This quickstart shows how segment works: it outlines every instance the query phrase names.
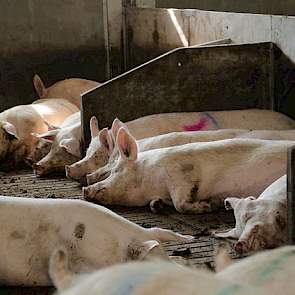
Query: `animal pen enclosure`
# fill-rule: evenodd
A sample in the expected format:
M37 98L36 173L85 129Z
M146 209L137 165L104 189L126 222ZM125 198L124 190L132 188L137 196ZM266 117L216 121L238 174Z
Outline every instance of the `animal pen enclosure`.
M271 37L269 16L262 16L215 13L203 11L174 11L175 16L187 39L188 44L183 44L175 27L168 32L160 29L172 26L171 18L167 9L143 9L126 6L124 10L125 19L119 24L123 28L119 38L114 43L114 28L101 29L102 23L93 33L94 39L89 35L84 35L87 47L79 46L74 50L69 49L70 43L62 50L52 49L54 53L46 52L46 63L39 52L36 60L32 62L29 52L21 63L22 72L40 71L51 81L78 74L78 68L82 67L83 77L104 80L110 75L112 79L82 96L82 123L84 151L90 139L89 119L96 114L101 128L110 126L115 116L125 122L149 114L170 112L209 111L252 108L271 109L284 113L295 119L295 76L294 59L289 44L282 42L282 34L275 37L285 45L278 47L274 42L279 43ZM170 255L181 255L187 258L192 265L213 265L214 248L220 242L209 235L213 230L231 228L234 223L233 213L222 210L217 214L185 215L177 213L171 208L158 215L149 212L149 208L130 209L115 206L114 211L144 227L159 226L179 231L180 233L196 235L192 243L166 243L165 247ZM28 170L0 174L0 194L39 198L82 198L81 189L76 182L59 177L37 178ZM295 219L295 198L294 181L295 169L294 150L290 150L288 168L289 241L294 243ZM201 48L183 47L230 36L236 44L211 46ZM53 290L43 288L39 290L6 288L4 294L49 294ZM242 33L237 25L240 19L247 19L247 23L259 23L259 29L251 34L244 33L250 28L245 26ZM199 35L193 32L194 20L202 19L207 35ZM151 18L143 37L149 37L140 39L140 29L137 25L140 20L143 22ZM10 81L19 75L18 71L12 70L6 78ZM6 57L3 61L0 71L8 65L11 57ZM170 23L165 22L160 26L159 15L165 16ZM105 38L103 45L100 37L101 33ZM92 12L87 17L94 20ZM16 65L21 57L16 55ZM109 62L107 65L103 62L107 57ZM282 20L281 26L289 20ZM50 72L45 71L50 64ZM122 74L124 68L130 70ZM223 30L217 28L220 23ZM162 37L167 32L167 39ZM273 19L274 24L280 21ZM68 65L70 70L64 71ZM27 88L24 93L30 93ZM100 12L104 9L101 4ZM111 16L107 21L112 22Z

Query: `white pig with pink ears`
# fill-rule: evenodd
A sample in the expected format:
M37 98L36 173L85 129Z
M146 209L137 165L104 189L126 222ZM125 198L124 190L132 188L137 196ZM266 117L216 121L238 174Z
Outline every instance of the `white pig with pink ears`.
M262 191L276 179L285 173L287 149L295 144L294 142L286 141L269 141L253 139L234 139L211 142L186 144L181 146L160 149L139 153L136 141L132 135L122 127L118 133L116 140L120 155L118 160L109 177L101 182L83 188L83 194L86 199L109 205L142 206L149 204L154 211L159 202L174 206L178 212L193 213L200 213L212 211L221 205L226 196L238 196L242 198L251 195L258 197Z

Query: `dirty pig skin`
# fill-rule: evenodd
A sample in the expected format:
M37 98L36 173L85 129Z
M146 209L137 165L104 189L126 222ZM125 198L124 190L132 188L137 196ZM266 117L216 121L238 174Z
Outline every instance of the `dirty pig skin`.
M63 246L69 253L69 264L76 273L97 269L130 260L140 260L161 258L168 260L169 258L161 246L161 242L172 241L189 241L194 239L190 236L186 236L167 230L159 228L145 229L131 222L103 207L79 200L70 200L34 199L0 196L0 221L3 226L0 227L0 235L1 239L0 248L0 281L2 285L44 286L51 284L48 274L49 257L56 247Z

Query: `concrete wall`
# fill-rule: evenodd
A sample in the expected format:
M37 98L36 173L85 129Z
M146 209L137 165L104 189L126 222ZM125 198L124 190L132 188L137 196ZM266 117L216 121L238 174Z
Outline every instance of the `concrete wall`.
M131 68L174 48L189 45L194 45L218 39L229 38L235 43L275 42L291 61L295 62L295 17L277 16L254 14L247 14L191 10L139 8L131 7L127 9L128 45L128 57L129 67Z
M129 7L127 10L128 43L128 61L129 69L174 48L202 43L224 38L231 38L234 43L243 43L266 42L271 41L271 17L266 15L259 15L211 12L198 10L150 9Z
M291 15L295 15L295 4L294 0L285 0L281 1L275 0L257 0L253 1L237 0L180 0L156 0L156 7L169 8L194 8L198 9L219 11L236 12L252 13L273 14ZM141 1L142 2L146 2L145 5L152 4L151 0Z
M32 78L35 73L39 73L47 85L68 77L82 77L103 82L106 78L103 11L103 0L69 0L65 1L57 0L21 0L11 0L9 1L1 1L0 20L0 111L15 104L27 103L33 100L35 95L32 85Z

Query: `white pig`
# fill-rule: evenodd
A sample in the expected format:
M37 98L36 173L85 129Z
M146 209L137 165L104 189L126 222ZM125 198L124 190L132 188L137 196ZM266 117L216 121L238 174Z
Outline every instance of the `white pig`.
M0 157L1 165L14 168L16 164L24 160L25 156L29 153L34 145L35 141L31 133L41 133L47 131L48 129L46 122L56 125L60 125L70 115L78 110L76 106L64 99L43 99L35 102L29 105L19 105L4 111L0 115L0 143Z
M50 284L48 273L48 263L50 255L57 246L64 246L69 252L70 264L75 272L89 271L117 263L135 259L139 260L160 257L164 259L169 259L159 243L169 241L189 241L194 239L190 236L184 236L165 229L157 228L145 229L131 222L103 207L79 200L32 199L28 198L6 197L0 196L0 222L4 225L0 229L1 242L0 247L0 280L2 285L23 285L27 286L36 285L41 286Z
M131 262L111 267L88 274L78 275L74 274L68 267L68 261L66 252L62 249L58 249L51 255L49 274L60 295L76 295L80 294L95 295L101 294L106 295L176 295L180 294L187 295L209 295L218 294L239 295L258 294L256 295L268 294L262 290L240 283L238 284L219 279L211 272L201 269L192 269L168 262L160 261Z
M180 113L167 113L150 115L126 123L130 131L136 139L140 139L157 135L165 134L170 132L189 131L198 131L222 129L236 128L237 129L266 130L274 130L295 129L295 121L280 113L268 110L250 109L248 110L241 110L223 111Z
M83 188L83 196L89 200L95 200L104 204L112 204L130 206L143 206L149 203L153 211L159 200L169 205L173 204L177 211L189 213L201 213L211 211L220 205L224 198L228 196L238 196L242 198L251 195L258 197L261 192L276 179L285 173L286 165L287 149L295 144L290 141L271 141L252 139L232 139L220 141L201 143L193 143L180 146L160 149L138 153L136 140L123 127L118 131L117 142L120 156L110 176L101 182Z
M52 130L38 136L40 138L52 141L51 149L47 155L39 161L33 165L34 171L37 176L43 176L51 172L64 172L65 165L74 163L81 158L81 131L80 112L77 112L70 117L62 124L60 128Z
M284 294L285 295L294 295L295 283L294 279L295 273L295 246L285 246L277 249L264 251L243 259L236 263L234 263L217 274L217 278L218 278L225 282L226 281L238 284L242 283L250 285L266 291L267 294L272 295ZM222 258L223 261L228 259ZM224 252L220 255L225 255ZM220 265L219 268L223 269Z
M99 132L97 120L93 116L90 121L91 141L84 158L70 166L66 166L66 173L67 177L84 182L84 178L87 174L91 173L107 164L110 159L112 161L118 158L119 154L117 149L115 147L114 140L120 127L124 126L128 131L128 126L116 119L115 119L112 125L111 132L109 132L106 128L100 131ZM236 137L238 135L248 131L249 130L231 129L224 130L185 132L175 132L157 136L142 139L137 141L139 152L154 149L185 144L187 143L219 140ZM89 184L96 182L95 172L94 175L89 176L89 179L94 179ZM295 130L294 132L294 140L295 138Z
M87 174L97 169L97 167L101 167L105 165L109 159L113 152L114 148L114 142L110 132L107 128L102 129L104 130L99 131L97 120L95 117L92 117L90 121L91 141L86 153L85 157L77 162L69 166L65 166L66 174L67 177L84 182L83 180L86 175Z
M258 199L254 197L249 197L245 199L233 198L226 198L224 202L227 209L233 209L235 214L236 224L235 228L225 232L215 233L216 237L239 239L235 246L235 251L242 253L250 251L255 251L267 248L271 248L279 246L286 242L287 234L287 178L285 174L273 183L260 195Z
M268 110L249 109L249 110L218 111L214 112L169 113L156 114L143 117L127 122L126 125L137 140L149 137L173 132L188 131L196 131L213 130L227 128L263 130L264 129L270 130L295 129L295 122L283 114ZM75 179L79 179L92 171L93 167L100 168L94 161L107 164L105 158L99 159L100 155L97 156L93 148L102 148L96 153L104 155L111 152L105 153L105 148L101 140L95 139L94 143L90 145L90 149L85 161L81 161L77 165L66 169L68 176ZM113 122L112 131L115 122L117 130L121 122L118 119ZM98 134L99 130L97 125L96 131L91 133ZM218 139L224 139L221 132ZM83 176L79 174L78 170L83 171ZM94 156L96 160L89 162ZM185 143L186 139L179 141ZM168 143L162 145L168 147ZM107 142L104 138L102 141ZM92 118L93 121L97 119ZM89 125L95 125L91 123Z
M222 129L218 130L189 132L175 132L143 139L137 141L139 153L141 152L154 149L180 145L188 143L214 141L233 138L254 138L261 139L284 140L295 140L295 130L256 130L254 131L238 129ZM93 138L89 146L89 156L84 158L78 162L68 167L67 168L68 175L73 178L79 180L83 179L83 183L85 183L84 176L85 171L90 171L91 173L86 176L88 184L92 184L102 180L110 174L115 162L119 155L117 148L112 148L111 155L108 160L108 163L101 167L107 160L108 153L102 153L104 146L101 140L101 144L94 145L95 138ZM124 126L128 130L127 126L122 123L121 126ZM96 167L97 171L92 172ZM112 133L114 133L112 127Z
M52 98L50 97L58 98L62 98L66 99L76 105L80 109L81 94L100 85L98 82L84 79L74 78L67 79L57 82L49 87L47 89L39 76L35 75L33 79L33 83L36 91L40 98Z

